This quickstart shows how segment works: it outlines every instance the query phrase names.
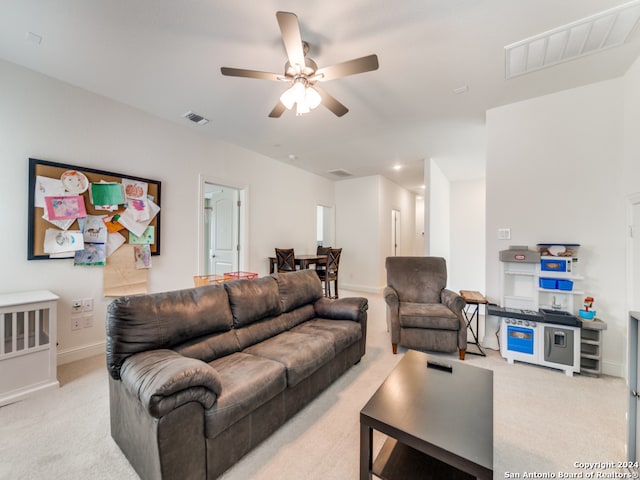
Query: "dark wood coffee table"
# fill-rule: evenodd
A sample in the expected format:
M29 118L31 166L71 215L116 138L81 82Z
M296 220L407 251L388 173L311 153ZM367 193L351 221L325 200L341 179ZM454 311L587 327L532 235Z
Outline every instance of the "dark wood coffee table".
M493 372L467 363L428 355L410 349L360 412L360 480L372 479L372 473L383 480L421 478L464 479L475 478L491 480L493 476ZM374 462L372 457L373 429L389 436ZM427 367L427 362L451 366L451 371Z

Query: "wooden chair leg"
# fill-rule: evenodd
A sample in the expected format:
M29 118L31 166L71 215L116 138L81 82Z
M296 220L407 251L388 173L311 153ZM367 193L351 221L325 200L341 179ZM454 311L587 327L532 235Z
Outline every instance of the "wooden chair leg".
M396 343L392 343L392 350L393 354L397 354L397 345Z
M460 360L464 360L465 359L465 355L466 351L465 349L459 349L459 358Z

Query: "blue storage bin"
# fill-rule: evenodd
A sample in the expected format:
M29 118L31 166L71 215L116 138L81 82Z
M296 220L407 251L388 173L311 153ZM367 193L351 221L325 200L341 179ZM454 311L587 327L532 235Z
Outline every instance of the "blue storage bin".
M541 288L548 289L557 289L558 287L558 282L556 279L550 278L539 278L539 285Z
M573 287L573 280L559 279L557 281L557 287L560 291L561 290L571 291Z

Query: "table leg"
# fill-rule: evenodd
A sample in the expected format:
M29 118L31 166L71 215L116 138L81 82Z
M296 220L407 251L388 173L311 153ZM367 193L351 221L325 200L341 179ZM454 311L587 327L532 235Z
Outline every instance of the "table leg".
M361 423L360 426L360 480L371 480L371 474L373 463L372 455L373 455L372 445L373 435L373 429Z
M463 313L467 324L467 328L471 331L474 342L468 342L477 346L479 351L475 352L467 349L466 353L477 355L486 356L486 353L482 350L477 333L479 330L479 303L468 303L469 306L476 307L471 312L471 316L469 317L466 309L463 309ZM472 323L475 319L475 332Z

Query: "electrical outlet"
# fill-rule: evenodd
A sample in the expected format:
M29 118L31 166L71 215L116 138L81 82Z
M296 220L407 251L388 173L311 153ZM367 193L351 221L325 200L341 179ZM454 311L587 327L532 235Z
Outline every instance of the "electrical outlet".
M85 312L89 312L93 311L93 299L91 298L86 298L82 300L82 311Z
M510 240L511 238L511 233L510 228L499 228L498 231L498 240Z
M71 312L74 313L81 312L83 307L83 301L79 299L77 300L72 300L71 305Z
M81 329L83 324L83 320L82 316L76 314L72 314L71 317L71 330L77 330Z
M86 328L91 328L93 325L93 315L91 314L86 314L82 316L83 327Z

